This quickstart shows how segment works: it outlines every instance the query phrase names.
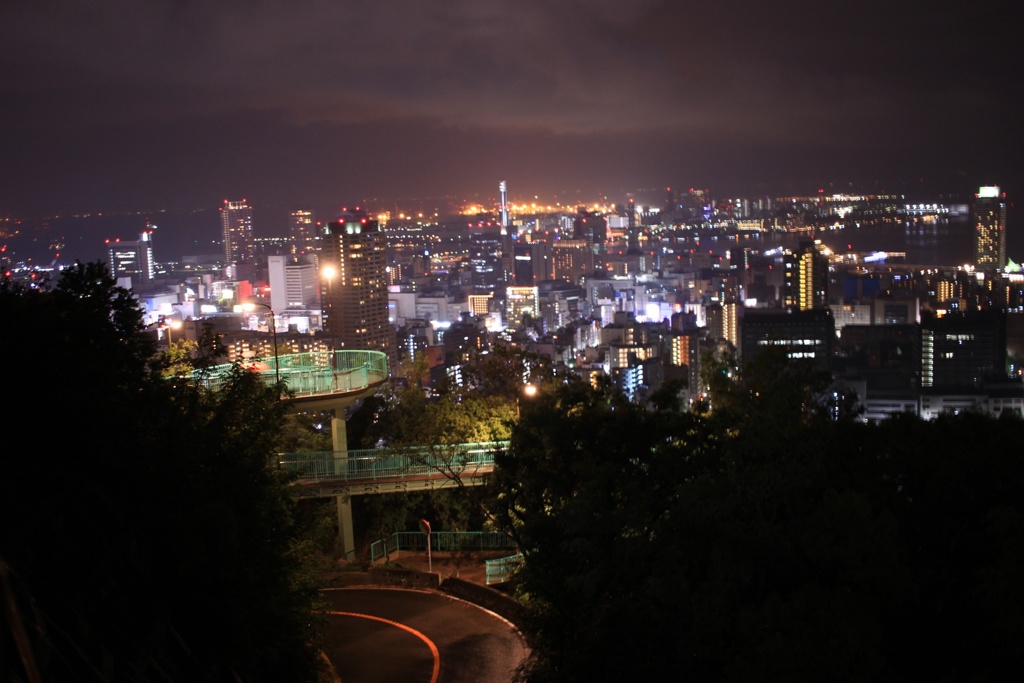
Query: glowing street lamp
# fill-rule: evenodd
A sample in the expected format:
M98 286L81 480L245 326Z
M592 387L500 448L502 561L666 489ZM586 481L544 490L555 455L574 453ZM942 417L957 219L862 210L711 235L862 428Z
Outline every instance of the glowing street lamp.
M172 334L171 330L177 329L181 328L183 324L181 320L170 320L167 324L168 347L170 348L173 344L172 338Z
M523 397L532 400L538 393L538 387L532 383L528 383L523 386L521 393L517 398L516 402L517 414L517 421L521 416L521 402Z
M277 385L280 385L279 363L278 348L276 332L276 320L274 311L269 305L261 302L249 302L242 305L243 310L251 312L258 306L265 308L269 311L270 317L270 326L272 333L272 337L274 353L275 379Z

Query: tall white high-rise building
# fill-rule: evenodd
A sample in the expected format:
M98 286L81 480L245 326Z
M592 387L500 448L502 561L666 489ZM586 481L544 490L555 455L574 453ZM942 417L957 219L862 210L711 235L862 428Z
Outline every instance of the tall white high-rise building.
M318 308L320 291L316 265L312 262L298 262L286 255L269 255L268 260L267 276L271 291L271 307L277 312L314 310Z

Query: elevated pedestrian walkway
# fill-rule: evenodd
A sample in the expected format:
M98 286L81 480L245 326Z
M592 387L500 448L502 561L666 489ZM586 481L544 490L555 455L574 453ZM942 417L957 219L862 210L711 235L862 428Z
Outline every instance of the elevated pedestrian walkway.
M459 485L475 486L485 484L486 476L493 472L495 454L508 449L508 441L408 447L316 452L284 453L279 457L279 466L295 476L300 497L322 497L342 495L359 495L428 490Z
M383 352L366 350L340 350L332 352L313 352L280 355L248 362L243 367L258 374L269 385L282 384L287 388L289 404L295 412L331 411L333 451L284 453L279 456L278 466L293 475L299 498L336 498L342 552L347 558L354 553L351 496L431 490L451 487L482 485L493 471L495 454L508 448L508 441L356 450L348 450L344 409L373 394L388 378L387 356ZM215 391L230 379L235 364L223 364L195 373L194 377L202 385Z
M387 355L383 352L367 350L338 350L331 352L308 352L255 359L241 364L246 369L258 373L267 384L283 383L291 395L291 401L298 410L332 409L371 394L388 379ZM229 380L234 364L220 364L194 373L193 378L202 385L215 390Z

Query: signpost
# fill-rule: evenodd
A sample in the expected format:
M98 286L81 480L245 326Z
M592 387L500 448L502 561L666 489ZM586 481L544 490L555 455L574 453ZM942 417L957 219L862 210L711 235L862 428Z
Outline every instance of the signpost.
M429 522L423 518L419 522L420 531L426 536L426 542L428 562L428 571L432 573L431 546L431 528Z

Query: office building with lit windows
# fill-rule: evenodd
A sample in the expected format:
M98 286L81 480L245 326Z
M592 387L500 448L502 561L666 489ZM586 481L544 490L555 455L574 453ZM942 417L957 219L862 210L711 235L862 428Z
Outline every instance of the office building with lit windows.
M941 317L931 314L923 315L921 323L921 361L920 382L922 389L938 388L951 389L976 388L994 380L1006 380L1006 317L1003 311L973 311L968 313L947 314Z
M539 292L538 287L524 286L512 286L506 288L506 325L511 328L515 328L523 324L527 318L536 318L539 312Z
M550 246L542 242L520 242L514 244L512 248L513 259L511 266L511 274L514 286L527 287L535 285L542 281L550 279Z
M771 348L783 348L788 359L809 360L822 367L830 367L836 338L834 320L830 309L826 307L803 311L791 310L783 312L750 308L744 312L741 323L741 358L745 361L751 360L764 350Z
M317 238L317 232L314 214L311 210L302 209L289 212L289 236L291 244L291 254L296 255L307 254L317 252L319 245Z
M1004 269L1007 263L1006 248L1006 229L1007 207L1005 196L998 186L984 186L979 188L972 207L972 219L975 227L974 238L975 268L981 271L998 271Z
M785 255L783 260L784 272L784 304L787 309L804 311L827 306L828 262L824 255L820 253L813 241L801 241L797 250Z
M734 348L738 348L740 342L739 335L740 321L743 309L739 303L734 301L721 304L711 304L706 309L706 328L711 339L728 341Z
M565 281L578 286L584 278L592 276L594 272L594 254L587 240L561 240L553 243L551 247L552 279Z
M666 336L665 341L668 348L667 355L667 373L676 368L685 368L685 375L688 387L688 398L691 403L700 395L701 384L700 379L700 345L698 332L694 330L683 332L673 330ZM675 376L681 376L674 373Z
M471 294L467 296L467 304L469 311L473 316L484 317L488 315L490 311L490 303L493 298L493 293L485 294Z
M225 265L229 266L250 263L254 260L255 244L253 233L253 214L252 207L244 199L240 201L225 200L221 208L222 238L224 250Z
M388 355L390 368L394 364L395 330L389 321L386 249L385 235L378 222L370 218L364 211L343 211L325 227L321 236L320 286L325 334L336 349L371 350L383 351Z
M108 241L108 257L111 274L118 280L128 279L128 288L136 287L152 281L155 275L153 251L152 230L147 230L140 235L138 241L128 241L114 240Z

